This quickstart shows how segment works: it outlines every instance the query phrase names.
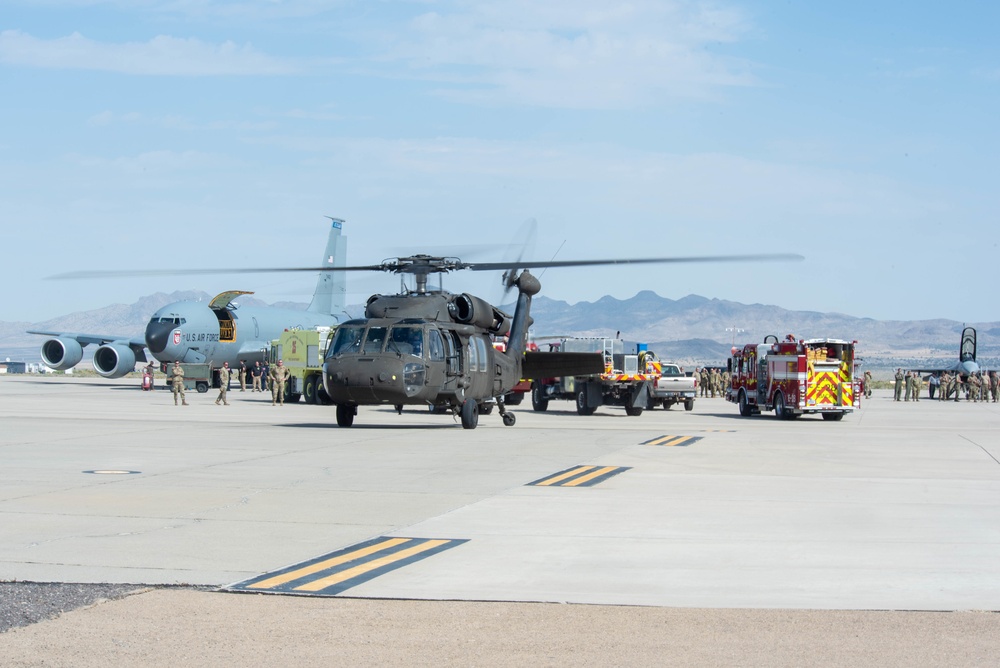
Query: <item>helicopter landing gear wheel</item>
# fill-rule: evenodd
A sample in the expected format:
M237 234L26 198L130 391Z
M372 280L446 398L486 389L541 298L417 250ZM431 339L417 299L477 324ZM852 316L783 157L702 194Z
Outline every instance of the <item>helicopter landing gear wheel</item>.
M463 429L474 429L478 426L479 409L478 402L474 400L467 400L462 404L461 411L461 418Z
M338 404L336 408L337 424L341 427L352 427L356 413L356 407L351 405L342 404Z
M511 413L508 413L502 416L503 424L508 427L514 425L516 421L515 415Z

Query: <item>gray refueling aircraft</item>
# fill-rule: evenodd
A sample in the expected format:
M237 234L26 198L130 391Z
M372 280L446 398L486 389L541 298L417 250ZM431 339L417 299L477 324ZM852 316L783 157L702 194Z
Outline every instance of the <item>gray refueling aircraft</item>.
M182 301L169 304L156 311L148 321L143 339L67 332L35 331L27 332L50 337L41 345L41 356L46 365L57 370L71 369L82 360L84 347L91 344L99 346L94 352L93 365L98 374L109 379L119 378L132 371L137 362L147 362L146 349L159 362L206 363L216 368L227 362L235 368L241 360L250 363L264 360L273 340L288 328L314 328L320 326L335 326L345 305L346 293L345 274L336 269L346 264L346 238L342 236L342 220L332 218L332 225L313 299L306 311L266 306L238 306L234 300L241 295L254 293L245 291L226 291L208 302ZM116 275L120 272L80 272L60 275L54 278L88 278ZM125 272L129 275L177 274L169 271ZM214 270L210 272L193 271L184 273L222 273Z

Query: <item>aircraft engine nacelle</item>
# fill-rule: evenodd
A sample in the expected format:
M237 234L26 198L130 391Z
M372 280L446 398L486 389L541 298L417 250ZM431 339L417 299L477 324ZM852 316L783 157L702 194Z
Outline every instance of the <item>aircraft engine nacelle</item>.
M506 335L510 329L510 316L483 300L467 293L463 293L455 297L449 306L449 311L456 322L472 325L486 329L492 333L501 336Z
M113 343L100 346L94 353L93 364L95 371L104 378L114 379L119 378L134 370L136 358L132 349L128 346Z
M44 341L41 347L41 357L46 366L59 371L63 371L72 368L80 362L83 356L83 350L81 344L74 339L57 337Z

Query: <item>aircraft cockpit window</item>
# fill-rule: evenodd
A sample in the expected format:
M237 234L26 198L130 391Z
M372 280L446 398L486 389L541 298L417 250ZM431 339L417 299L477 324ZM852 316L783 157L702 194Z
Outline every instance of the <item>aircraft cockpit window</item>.
M476 337L475 340L476 347L478 350L478 370L484 373L487 369L488 358L487 357L486 343L484 337Z
M402 354L410 354L418 357L422 357L423 345L423 333L422 329L418 327L402 326L396 326L391 329L390 340L386 347L387 351L396 352ZM440 335L438 339L440 344Z
M362 354L375 354L380 352L385 341L386 331L386 327L370 327L362 349Z
M435 329L431 329L429 332L429 348L430 358L433 360L442 360L445 358L444 351L444 345L442 337L439 331Z
M361 342L364 332L364 326L342 326L337 328L334 340L329 348L328 357L345 353L356 353L360 351Z

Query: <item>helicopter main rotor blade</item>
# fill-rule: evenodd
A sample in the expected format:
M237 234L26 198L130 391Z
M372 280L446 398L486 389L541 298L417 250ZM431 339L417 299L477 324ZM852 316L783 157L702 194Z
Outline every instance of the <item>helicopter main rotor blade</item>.
M530 269L535 268L549 268L606 265L694 263L727 262L804 261L804 256L787 253L765 254L710 256L671 257L659 258L621 258L617 259L530 261L479 263L467 263L464 268L474 271L493 271L514 268Z
M331 271L384 271L388 269L382 265L373 265L342 267L328 265L319 267L250 268L246 267L223 269L198 268L194 269L159 269L137 270L101 270L68 272L45 277L50 280L69 280L82 279L148 277L186 275L254 274L283 273L313 273Z
M246 267L223 269L166 269L81 271L62 273L47 277L52 280L61 280L196 275L295 273L314 273L332 271L384 271L393 273L426 274L468 269L475 271L489 271L608 265L692 263L731 262L794 261L805 259L800 254L765 254L647 258L620 258L616 259L528 261L518 259L514 261L469 263L453 258L425 256L421 255L388 259L377 265L300 267L288 267L268 268Z

